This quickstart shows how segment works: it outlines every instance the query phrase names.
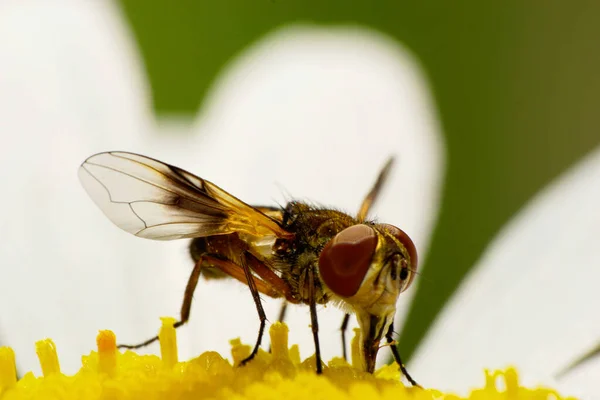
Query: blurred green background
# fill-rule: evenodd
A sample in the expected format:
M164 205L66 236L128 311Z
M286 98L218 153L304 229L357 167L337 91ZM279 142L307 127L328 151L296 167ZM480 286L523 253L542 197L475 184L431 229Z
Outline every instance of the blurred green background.
M424 274L415 303L400 337L404 357L408 357L444 303L499 229L535 193L600 142L600 114L597 109L600 99L600 1L516 1L504 2L456 1L452 2L434 1L408 2L398 1L247 0L195 1L122 0L121 4L139 43L153 91L155 109L158 114L196 113L204 95L221 68L245 47L273 29L292 21L320 24L360 24L384 32L410 48L421 62L433 90L448 148L448 166L439 221L423 268Z

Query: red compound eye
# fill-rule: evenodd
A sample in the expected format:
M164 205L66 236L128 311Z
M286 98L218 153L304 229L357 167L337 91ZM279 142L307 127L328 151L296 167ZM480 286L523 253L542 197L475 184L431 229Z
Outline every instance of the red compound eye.
M368 270L377 246L377 237L373 228L363 224L358 224L345 229L328 242L321 252L319 260L319 269L320 275L325 284L336 294L345 297L351 297L357 292Z
M410 258L409 273L407 278L408 280L404 286L404 290L409 287L414 277L415 273L417 269L418 262L418 258L416 248L413 242L410 238L405 232L398 228L392 225L388 224L382 224L385 229L395 237L403 244L407 251ZM402 276L402 271L400 271L400 272Z

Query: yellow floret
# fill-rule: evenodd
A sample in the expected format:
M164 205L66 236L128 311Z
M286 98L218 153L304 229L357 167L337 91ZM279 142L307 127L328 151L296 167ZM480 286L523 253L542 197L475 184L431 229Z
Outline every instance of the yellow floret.
M113 400L128 399L229 399L236 400L257 399L314 400L411 399L415 400L446 399L461 399L456 396L429 389L403 386L397 364L385 366L371 375L356 368L359 341L353 340L353 366L340 358L335 358L325 366L321 376L315 374L315 356L301 362L298 346L288 347L288 327L281 323L273 323L270 330L272 353L260 350L256 357L244 367L238 367L239 363L250 354L251 346L243 345L239 339L231 340L233 364L216 352L207 352L187 362L178 362L176 334L172 318L163 318L163 324L159 334L161 357L153 355L139 355L131 351L121 352L117 349L115 335L110 331L101 331L97 338L97 351L83 357L82 369L71 377L61 373L55 345L50 339L37 342L36 348L44 376L36 377L30 372L17 381L14 352L9 348L0 348L0 400L42 399L109 399ZM554 395L557 400L563 398L550 389L526 389L519 385L516 370L510 369L503 372L487 373L484 388L473 390L468 399L539 399ZM496 383L499 377L505 380L505 389L498 389Z

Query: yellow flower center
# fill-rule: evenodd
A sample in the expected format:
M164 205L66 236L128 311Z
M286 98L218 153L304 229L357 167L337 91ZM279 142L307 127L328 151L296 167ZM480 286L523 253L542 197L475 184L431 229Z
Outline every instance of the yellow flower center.
M243 345L239 339L231 340L233 364L215 352L206 352L198 357L185 362L178 361L176 334L172 318L164 318L159 335L161 356L137 354L131 351L121 352L117 350L115 334L110 331L100 331L97 338L97 351L83 357L83 365L75 375L69 376L61 373L55 344L49 339L36 342L36 349L43 375L37 378L31 371L17 381L14 351L7 347L0 348L0 400L35 399L223 399L283 399L287 400L304 399L316 400L361 399L450 399L457 400L461 397L434 390L403 386L397 364L384 366L371 375L361 371L341 358L333 358L325 368L321 376L315 374L315 356L301 362L298 346L288 346L288 327L283 323L274 323L270 329L272 349L270 353L260 350L255 359L243 367L238 367L239 362L250 354L251 346ZM514 368L502 372L486 373L486 382L483 388L471 391L468 399L563 399L555 391L548 389L527 389L520 386ZM355 335L352 344L353 359L357 360L359 336ZM499 389L496 385L498 378L504 378L504 389Z

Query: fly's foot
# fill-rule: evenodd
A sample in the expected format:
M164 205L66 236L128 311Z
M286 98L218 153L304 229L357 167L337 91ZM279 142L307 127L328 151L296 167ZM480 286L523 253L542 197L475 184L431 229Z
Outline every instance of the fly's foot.
M240 362L239 366L244 366L249 362L253 360L256 355L257 352L253 351L249 356L245 358Z

